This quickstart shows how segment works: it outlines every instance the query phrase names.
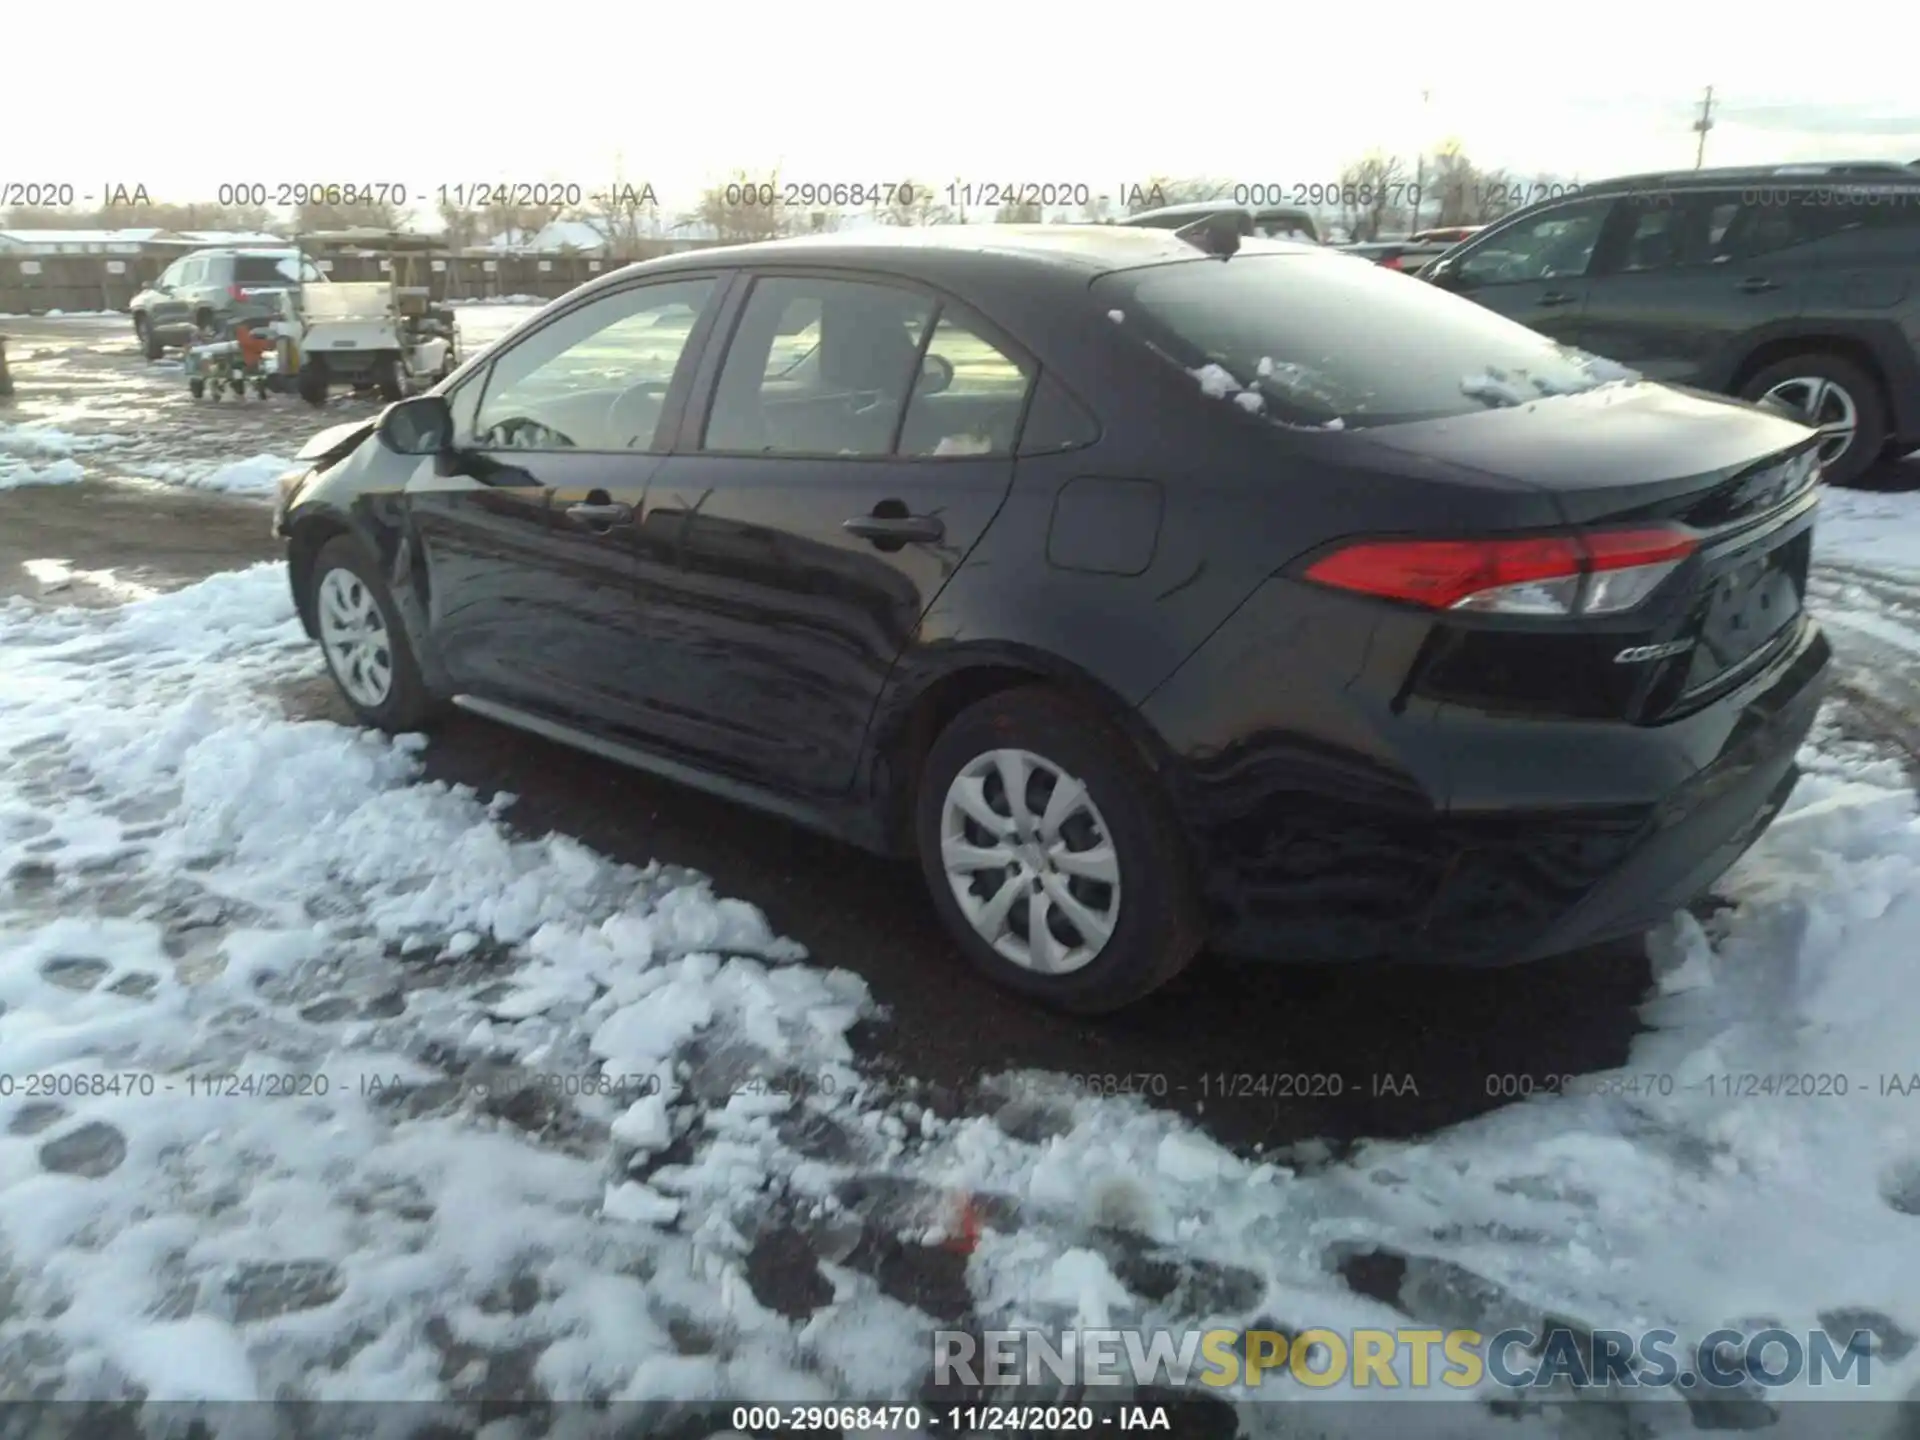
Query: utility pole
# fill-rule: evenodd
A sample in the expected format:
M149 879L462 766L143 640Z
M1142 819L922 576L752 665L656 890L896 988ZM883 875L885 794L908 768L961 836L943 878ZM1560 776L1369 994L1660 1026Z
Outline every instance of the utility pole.
M1414 200L1409 233L1418 233L1424 196L1424 172L1425 150L1429 132L1427 120L1430 91L1423 89L1421 93L1422 104L1419 145L1416 160L1416 178L1413 193Z
M1712 117L1713 95L1713 86L1707 86L1700 117L1691 127L1698 136L1694 169L1699 170L1702 166L1707 135L1714 125Z

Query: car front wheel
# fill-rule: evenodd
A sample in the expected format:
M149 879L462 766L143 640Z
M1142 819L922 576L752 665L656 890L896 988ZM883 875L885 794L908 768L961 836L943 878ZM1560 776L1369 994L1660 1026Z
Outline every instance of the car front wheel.
M967 959L998 983L1072 1013L1095 1014L1118 1010L1166 984L1192 960L1203 942L1199 905L1184 842L1158 782L1127 737L1091 707L1049 687L1035 686L993 695L957 715L935 740L922 775L914 813L917 847L936 908Z
M164 346L145 315L135 315L134 322L136 336L144 358L150 361L157 361L164 357Z
M359 721L396 734L422 729L440 708L427 690L390 593L360 543L342 535L328 542L315 558L308 591L310 611L330 674Z

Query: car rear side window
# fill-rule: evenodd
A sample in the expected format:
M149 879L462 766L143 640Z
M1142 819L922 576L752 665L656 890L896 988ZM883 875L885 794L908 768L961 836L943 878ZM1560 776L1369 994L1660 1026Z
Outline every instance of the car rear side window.
M1745 197L1740 212L1727 234L1725 244L1731 258L1745 260L1784 254L1836 234L1862 218L1862 208L1832 201L1833 192L1811 189L1759 189Z
M1071 451L1092 444L1099 438L1100 430L1097 422L1051 373L1042 369L1022 429L1017 453L1023 456L1033 456Z
M1287 425L1353 429L1444 418L1588 390L1608 381L1638 379L1634 372L1566 347L1468 300L1350 257L1302 252L1289 255L1240 255L1230 260L1204 259L1116 272L1096 280L1092 291L1101 307L1121 313L1115 336L1133 336L1190 373L1202 391Z
M269 286L296 283L300 274L297 258L293 256L257 255L241 255L234 258L233 283L241 285Z
M1005 455L1012 453L1032 375L1032 368L985 337L981 326L950 305L941 310L905 415L898 452L906 456Z
M809 277L774 276L757 279L731 339L706 426L703 449L720 452L798 456L879 456L891 453L904 408L915 386L916 366L934 310L932 297L916 290L860 281Z

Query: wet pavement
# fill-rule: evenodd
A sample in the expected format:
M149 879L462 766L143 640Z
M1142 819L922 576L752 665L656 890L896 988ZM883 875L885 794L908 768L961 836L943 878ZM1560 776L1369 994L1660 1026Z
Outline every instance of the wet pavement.
M927 1099L949 1112L1000 1106L985 1077L1011 1069L1042 1068L1183 1111L1236 1149L1415 1135L1499 1106L1490 1076L1579 1074L1624 1063L1650 970L1639 942L1618 943L1507 971L1312 968L1203 959L1151 1003L1095 1022L1060 1017L1003 994L974 976L942 936L912 866L883 862L773 819L465 715L449 722L426 753L431 777L518 796L507 817L530 833L564 831L616 860L684 865L711 874L719 891L751 902L821 961L860 972L888 1012L862 1036L869 1063L931 1087ZM261 453L291 454L315 428L374 408L345 398L320 415L294 398L195 403L177 370L141 360L125 320L2 321L18 393L0 424L42 418L73 432L120 434L126 443L83 456L97 480L0 492L0 596L20 593L56 603L114 604L144 588L168 590L218 571L278 557L263 501L141 481L128 465L208 465ZM1853 717L1863 732L1886 733L1909 708L1917 657L1861 654L1880 679ZM328 683L315 679L280 695L291 717L348 719ZM481 318L500 329L519 315Z

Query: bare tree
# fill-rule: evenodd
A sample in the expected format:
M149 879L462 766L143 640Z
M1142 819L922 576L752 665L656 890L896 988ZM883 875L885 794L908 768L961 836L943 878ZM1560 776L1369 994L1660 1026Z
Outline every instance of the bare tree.
M711 228L716 238L725 242L738 243L770 239L811 228L811 221L799 212L790 213L777 203L783 192L777 171L758 177L744 170L735 170L728 180L705 190L691 217Z
M295 207L294 224L301 233L355 228L368 228L391 231L401 229L412 217L412 212L390 201L373 200L339 203L310 200Z
M111 203L92 209L18 206L0 213L0 228L27 229L155 228L169 230L265 231L274 227L277 218L264 206L241 205L149 203L139 201Z
M1042 224L1045 218L1043 207L1037 202L1009 202L1001 204L995 212L993 224Z
M625 260L638 258L643 239L659 234L659 206L650 183L628 180L623 155L616 157L615 178L605 189L597 193L570 217L587 221L604 237L609 258Z
M954 218L952 210L940 201L938 189L933 185L916 180L900 184L888 200L877 209L876 213L881 223L895 226L910 227L953 223Z
M437 208L446 245L451 249L465 249L477 244L484 236L485 217L478 208L442 201Z
M1385 230L1406 224L1413 197L1404 162L1398 157L1375 151L1343 167L1339 178L1341 191L1340 222L1354 241L1374 240Z
M1231 197L1233 188L1230 184L1211 178L1154 176L1145 181L1124 186L1119 199L1125 214L1132 215L1172 205L1219 200Z

